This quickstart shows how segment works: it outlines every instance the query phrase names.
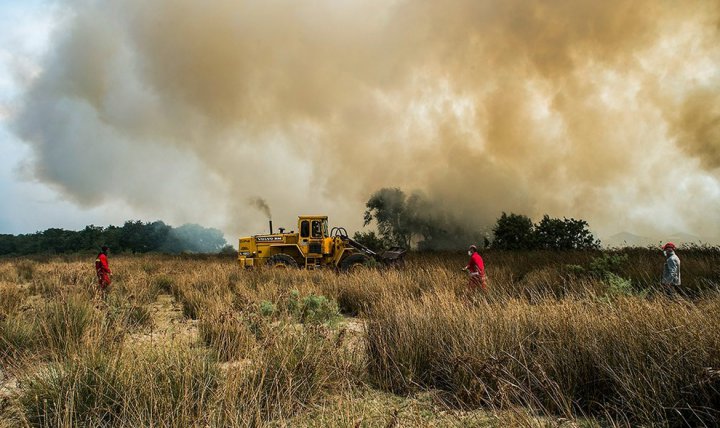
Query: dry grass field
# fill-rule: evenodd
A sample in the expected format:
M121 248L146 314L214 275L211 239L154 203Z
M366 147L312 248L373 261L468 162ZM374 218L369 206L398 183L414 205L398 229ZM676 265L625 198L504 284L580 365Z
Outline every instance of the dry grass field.
M411 255L404 269L338 274L334 272L270 271L240 272L232 258L144 256L110 256L114 287L104 301L94 294L93 258L0 259L0 426L27 426L216 427L226 426L405 427L428 426L714 426L720 416L720 253L712 248L680 252L687 296L666 296L654 289L663 261L661 253L638 249L621 253L515 253L491 252L484 254L490 279L487 296L467 292L463 255Z

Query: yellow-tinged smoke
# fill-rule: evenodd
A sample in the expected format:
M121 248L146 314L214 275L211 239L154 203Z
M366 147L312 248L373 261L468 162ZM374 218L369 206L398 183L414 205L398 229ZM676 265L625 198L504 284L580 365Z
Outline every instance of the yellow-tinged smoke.
M602 235L624 230L656 236L682 231L708 238L720 235L720 21L720 4L714 1L580 0L335 1L264 1L129 0L113 2L69 1L42 72L27 89L22 110L15 119L16 132L34 148L34 173L82 204L97 204L108 198L122 198L141 212L174 221L191 221L220 227L232 234L259 231L266 220L246 201L261 194L287 224L299 213L328 213L333 221L354 228L361 225L364 201L381 186L423 190L430 200L473 228L489 225L503 211L584 218Z

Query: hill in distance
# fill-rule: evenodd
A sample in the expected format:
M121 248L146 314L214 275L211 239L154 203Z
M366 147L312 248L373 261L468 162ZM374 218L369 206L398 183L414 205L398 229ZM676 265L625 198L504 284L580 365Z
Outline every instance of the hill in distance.
M676 232L668 236L661 240L655 239L645 236L638 235L625 231L613 235L603 240L602 242L604 246L612 248L621 247L642 247L655 246L660 247L666 242L670 241L679 246L691 244L691 245L716 244L720 241L720 239L703 239L699 236L682 232Z

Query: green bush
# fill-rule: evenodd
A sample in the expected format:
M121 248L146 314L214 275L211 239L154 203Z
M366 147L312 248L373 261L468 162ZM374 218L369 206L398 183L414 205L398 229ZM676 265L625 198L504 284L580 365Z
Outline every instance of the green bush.
M635 293L632 286L632 281L629 279L623 278L613 273L607 273L605 279L605 280L608 285L608 293L611 295L631 295Z
M337 304L324 296L319 296L311 294L302 299L302 307L299 318L302 323L331 323L337 320L340 316Z
M611 253L609 254L604 254L599 257L596 257L590 262L588 271L600 277L604 277L609 273L618 273L620 268L628 261L628 254Z
M268 301L262 301L259 306L260 311L261 315L268 317L272 316L276 311L276 307L272 302Z
M298 322L315 324L324 323L332 323L341 317L337 304L332 300L324 296L312 294L302 297L298 290L293 289L284 297L281 296L280 300L276 305L269 301L262 301L259 306L260 314L266 317L279 314L285 314L293 318Z
M301 309L301 300L299 291L295 289L290 291L287 301L286 308L290 314L297 315Z
M565 271L570 274L576 276L580 276L586 273L585 267L584 269L583 266L575 264L567 264L569 265L565 265Z

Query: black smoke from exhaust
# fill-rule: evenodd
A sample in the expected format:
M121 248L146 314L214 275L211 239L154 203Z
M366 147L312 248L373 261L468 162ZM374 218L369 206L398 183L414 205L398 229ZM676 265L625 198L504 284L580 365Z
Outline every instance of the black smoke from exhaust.
M267 202L263 198L259 197L252 197L248 199L248 203L255 208L263 212L267 216L268 220L272 220L272 216L270 208Z

